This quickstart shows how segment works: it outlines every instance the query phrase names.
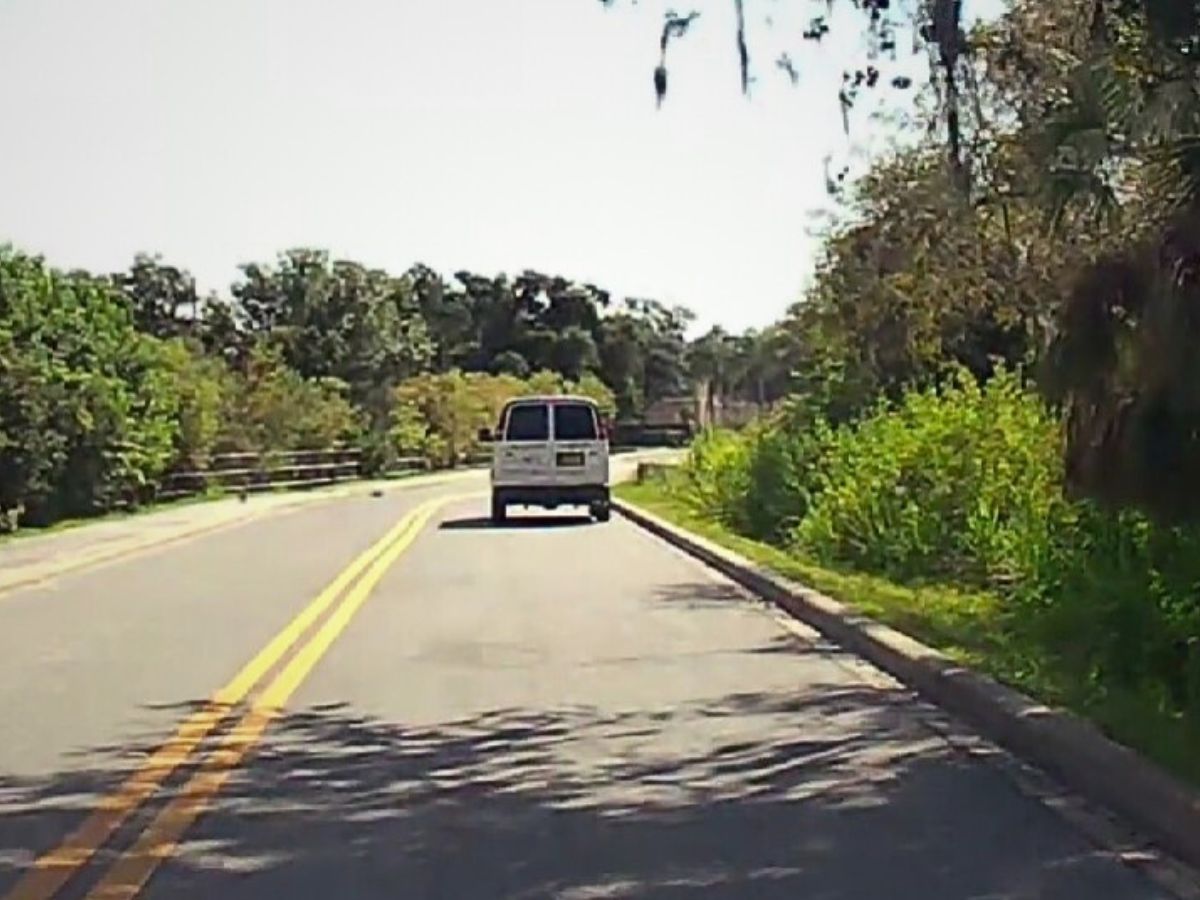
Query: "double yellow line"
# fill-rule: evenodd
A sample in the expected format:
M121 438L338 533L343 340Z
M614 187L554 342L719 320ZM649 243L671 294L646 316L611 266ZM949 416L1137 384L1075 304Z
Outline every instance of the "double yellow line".
M39 858L3 900L50 900L136 810L149 799L217 727L232 717L236 708L338 600L344 599L252 702L250 706L179 792L148 825L133 846L118 858L97 885L86 896L91 900L135 897L161 863L170 857L188 828L209 808L211 801L309 673L354 617L392 564L409 547L439 508L466 495L426 501L408 514L378 542L358 557L199 710L187 718L168 741L156 750L114 793L101 800L88 818L51 851Z

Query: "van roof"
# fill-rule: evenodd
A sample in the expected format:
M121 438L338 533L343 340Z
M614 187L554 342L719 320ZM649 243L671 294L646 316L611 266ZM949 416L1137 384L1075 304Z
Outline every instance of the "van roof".
M579 395L547 394L545 395L532 395L513 398L505 405L512 405L542 403L580 403L595 407L599 406L593 398Z

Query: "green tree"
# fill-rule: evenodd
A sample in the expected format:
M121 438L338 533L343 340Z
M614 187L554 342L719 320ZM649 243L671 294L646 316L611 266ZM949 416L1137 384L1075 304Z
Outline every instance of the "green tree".
M143 498L171 458L179 399L160 342L135 330L127 301L109 280L51 269L39 258L0 247L0 510L10 522L23 510L26 520L37 525L64 516L89 514Z
M601 326L598 347L600 368L616 397L617 415L623 418L636 418L643 411L645 369L643 333L640 321L628 312L621 311L606 317Z
M234 375L220 358L205 355L200 347L178 338L162 346L162 360L178 397L177 417L173 443L173 462L184 469L195 469L205 465L223 430L222 412L229 396L238 387Z
M440 275L424 264L416 264L403 275L416 302L433 344L433 368L437 371L446 371L454 367L460 367L477 356L478 346L473 308L466 292L453 290Z
M1138 507L1167 520L1200 517L1200 395L1195 348L1200 335L1193 311L1200 296L1195 260L1200 257L1200 155L1195 138L1200 122L1200 6L1188 0L1096 3L1088 37L1069 58L1064 87L1029 124L1031 152L1046 170L1039 195L1057 232L1066 233L1084 216L1110 239L1074 276L1045 368L1050 396L1065 406L1068 421L1066 457L1068 480L1077 492L1117 505Z
M478 430L492 424L492 415L484 396L478 388L480 376L471 377L457 369L446 373L421 375L407 380L396 388L395 399L399 411L394 420L410 443L406 449L412 449L412 438L420 433L421 451L435 466L444 467L456 465L477 447Z
M218 442L220 450L262 452L275 450L326 449L333 445L353 442L362 434L363 416L348 399L348 386L334 378L306 379L287 365L278 349L261 343L250 354L246 370L234 388L223 395L222 429Z
M494 356L490 369L494 374L507 374L519 378L526 378L530 371L530 365L523 355L514 350L506 350Z
M664 397L678 395L687 389L689 378L685 360L687 343L685 335L692 318L690 312L681 308L669 308L654 300L628 299L622 307L606 315L601 321L597 344L598 370L615 395L618 415L624 418L637 418L648 404Z
M113 279L128 301L136 327L141 331L162 338L169 338L192 332L199 321L201 313L200 300L193 277L186 271L162 262L161 257L139 253L128 271L116 274Z
M595 338L589 331L578 325L572 325L565 328L555 339L550 354L553 369L570 380L577 380L585 374L596 370L599 365L599 355Z
M611 418L617 411L616 400L613 390L599 377L595 373L587 372L582 376L578 382L568 387L568 391L594 400L605 418Z
M391 386L428 365L434 351L410 281L347 260L333 260L323 251L300 249L282 254L274 266L254 264L243 266L243 277L232 289L251 333L266 338L281 351L283 360L305 378L335 377L350 386L351 398L375 415L387 414Z

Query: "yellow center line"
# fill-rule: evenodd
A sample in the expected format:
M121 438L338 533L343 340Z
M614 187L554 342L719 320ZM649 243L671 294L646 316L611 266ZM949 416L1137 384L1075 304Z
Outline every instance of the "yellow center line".
M367 572L317 631L255 700L251 708L228 734L176 797L155 817L132 847L118 858L85 900L127 900L137 895L160 864L171 857L186 832L198 818L211 808L213 799L308 675L348 625L393 563L419 535L424 526L440 507L461 498L453 497L431 502L419 510L412 527L373 562Z
M55 848L38 858L16 885L4 896L4 900L50 900L80 867L84 865L132 813L147 800L249 693L362 572L394 543L410 534L410 527L419 521L423 511L429 507L427 503L408 513L381 539L355 559L305 608L200 709L186 718L174 734L110 795L101 799L90 815Z

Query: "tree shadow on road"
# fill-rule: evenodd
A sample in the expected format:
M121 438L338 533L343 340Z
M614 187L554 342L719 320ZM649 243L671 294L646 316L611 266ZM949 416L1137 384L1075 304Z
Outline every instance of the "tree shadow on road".
M692 582L662 585L656 589L653 596L656 601L689 607L696 607L712 605L725 606L732 604L747 604L766 605L729 582L718 580L714 578Z
M494 709L451 721L400 723L360 714L345 704L329 704L285 715L217 798L215 805L152 882L148 896L250 898L274 897L535 898L804 898L808 900L936 900L940 898L1141 898L1154 896L1129 871L1100 857L1050 813L1017 793L997 772L957 753L916 724L905 692L830 683L799 694L742 692L670 707L613 711L584 706L547 709ZM79 821L93 792L109 784L131 748L111 748L111 766L49 779L0 781L0 894L11 882L14 859Z

